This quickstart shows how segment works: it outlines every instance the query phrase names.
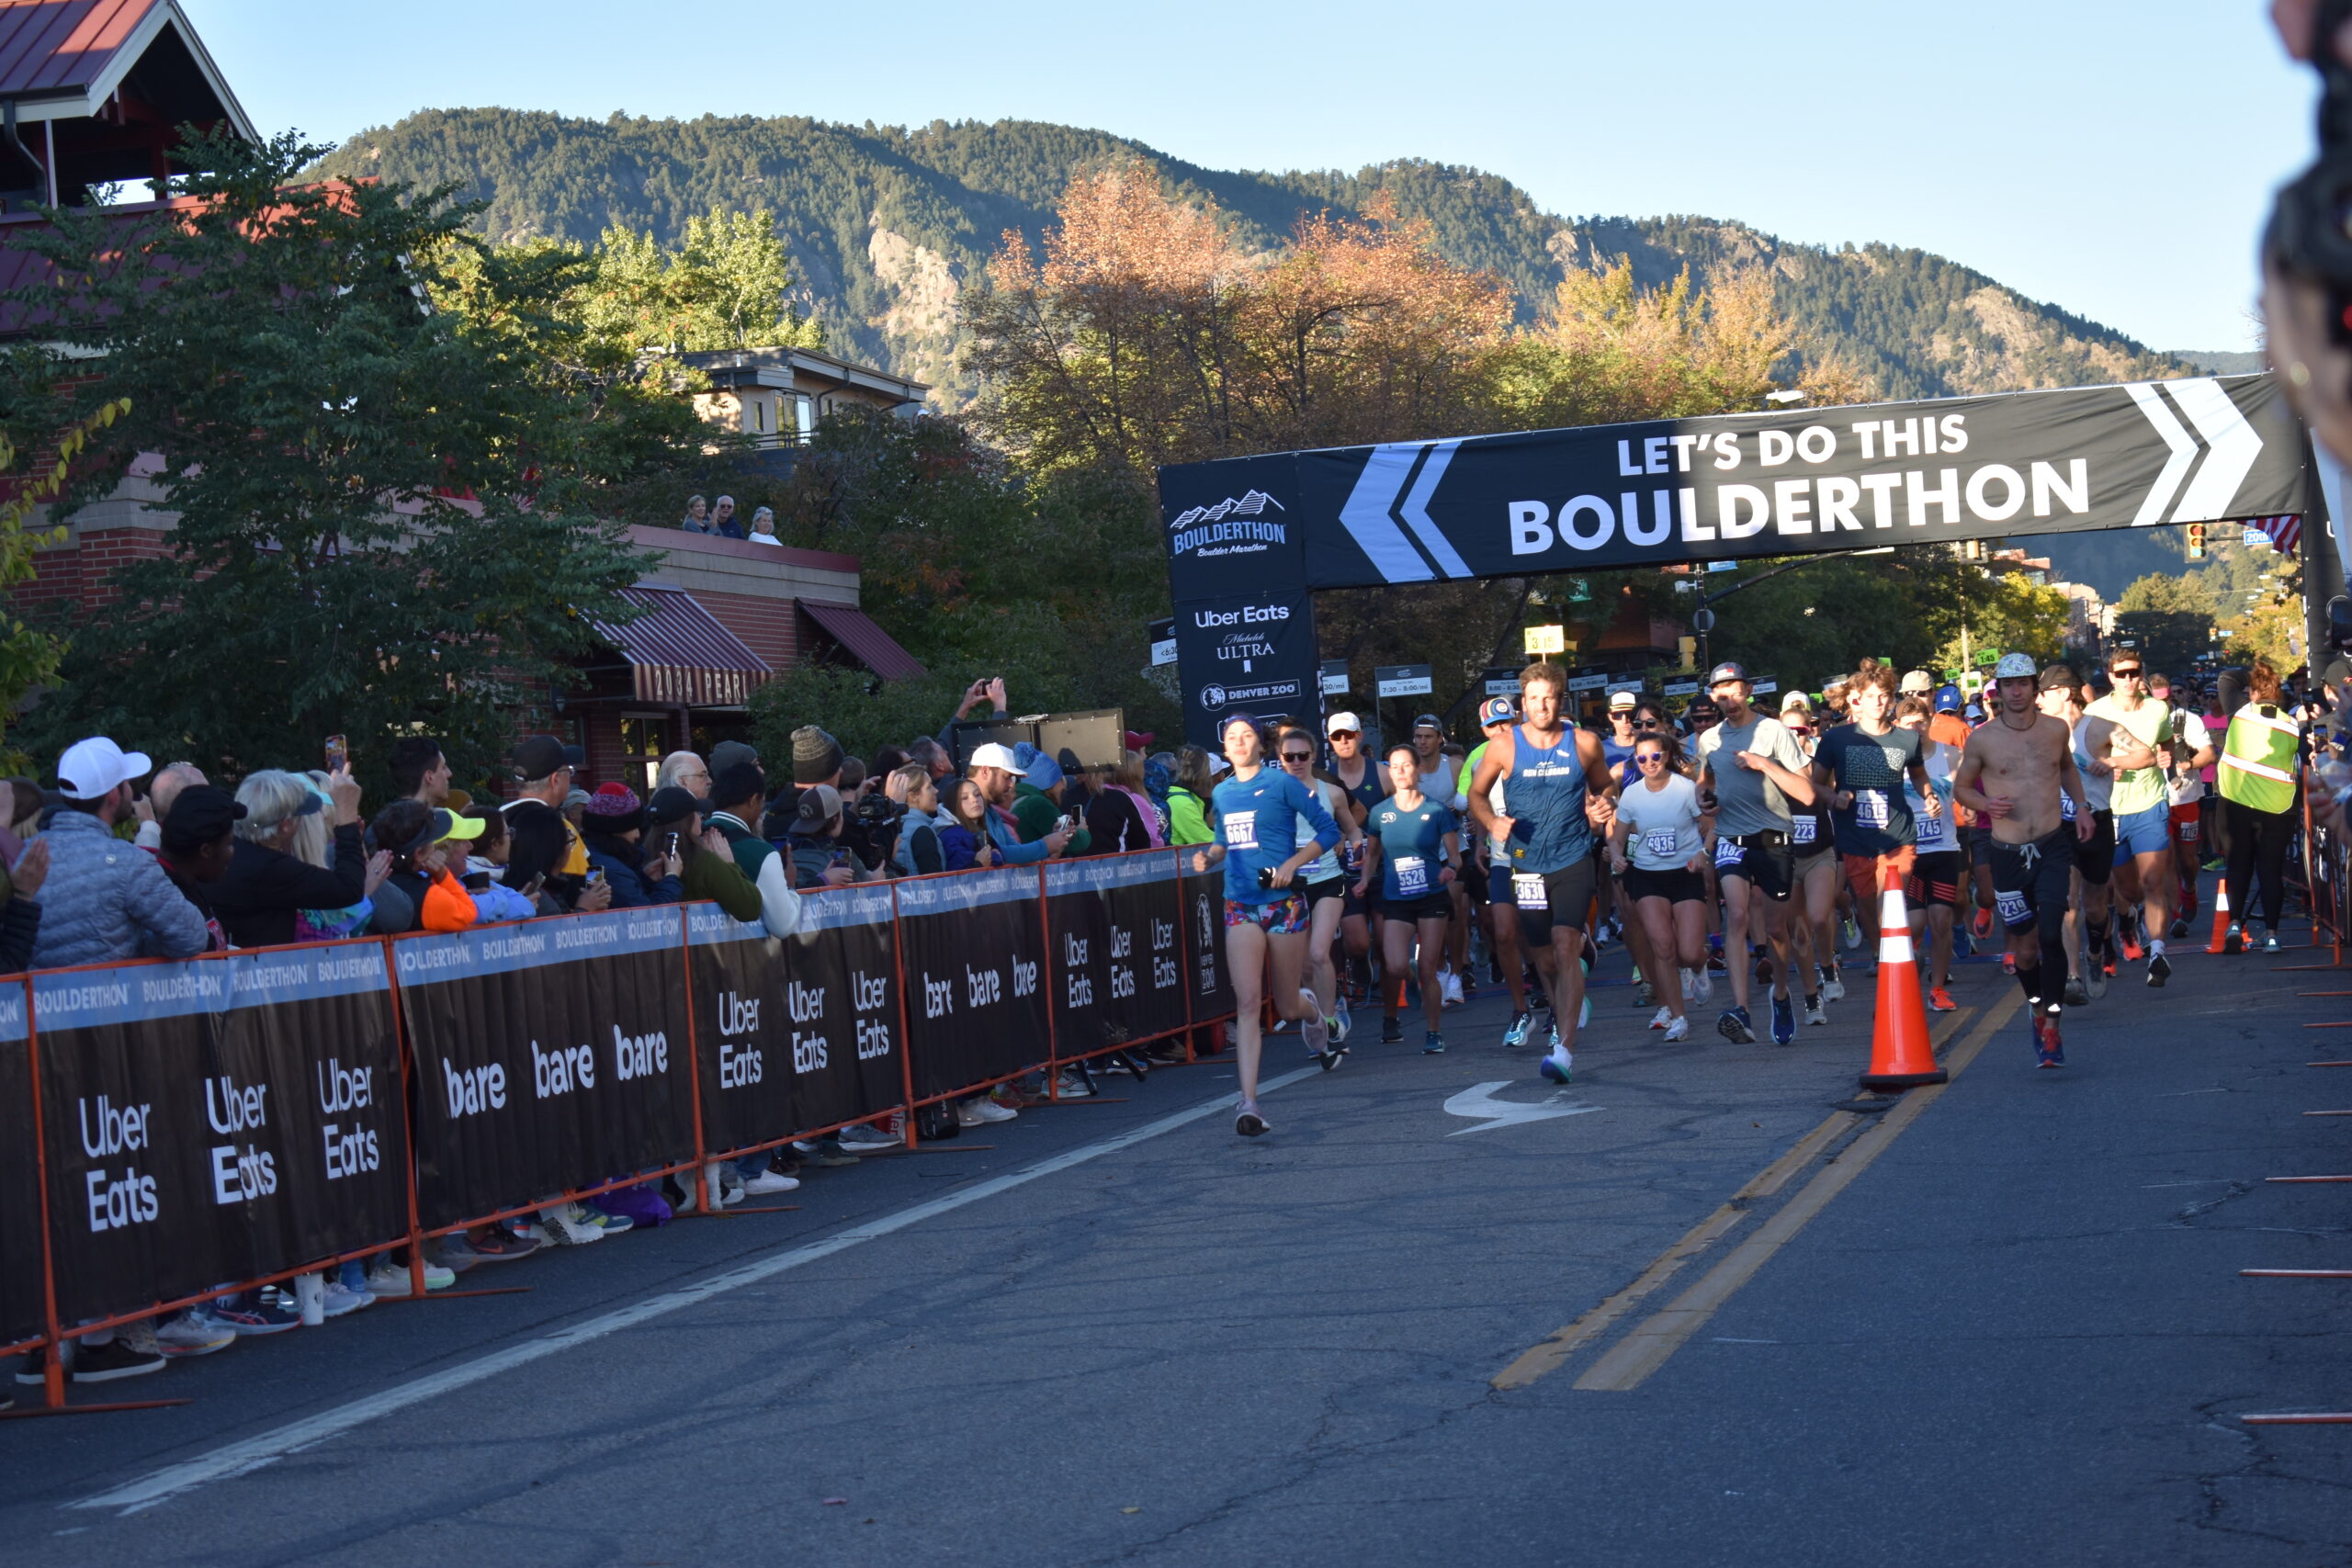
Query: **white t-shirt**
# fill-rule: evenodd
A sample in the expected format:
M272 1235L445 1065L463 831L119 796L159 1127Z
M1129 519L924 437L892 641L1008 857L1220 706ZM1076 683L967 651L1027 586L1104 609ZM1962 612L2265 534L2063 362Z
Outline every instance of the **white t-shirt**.
M1338 855L1339 846L1335 845L1309 863L1294 879L1294 886L1299 886L1341 875ZM1313 778L1310 786L1319 802L1337 822L1346 823L1344 793L1339 785L1326 779ZM1316 836L1316 830L1303 815L1298 815L1297 840L1303 843ZM1347 835L1343 829L1340 843L1345 844Z
M2186 709L2175 708L2173 717L2176 753L2184 762L2211 743L2211 732L2201 716ZM2178 807L2197 805L2203 797L2206 786L2198 770L2191 768L2183 775L2176 773L2170 784L2170 804Z
M1619 819L1628 824L1628 860L1633 866L1646 871L1683 870L1690 859L1703 848L1698 793L1693 782L1679 774L1669 774L1663 788L1653 791L1642 781L1620 792L1616 807Z
M1942 804L1942 811L1932 817L1925 813L1921 797L1906 775L1904 784L1905 797L1914 818L1917 853L1922 855L1957 851L1959 844L1952 824L1951 806L1954 784L1952 775L1954 754L1951 747L1923 738L1924 765L1931 786Z
M2109 809L2113 783L2112 772L2103 776L2096 774L2089 768L2090 757L2086 734L2089 719L2087 715L2074 725L2072 734L2075 761L2081 777L2086 804L2094 811ZM2062 811L2065 810L2066 801L2062 788Z

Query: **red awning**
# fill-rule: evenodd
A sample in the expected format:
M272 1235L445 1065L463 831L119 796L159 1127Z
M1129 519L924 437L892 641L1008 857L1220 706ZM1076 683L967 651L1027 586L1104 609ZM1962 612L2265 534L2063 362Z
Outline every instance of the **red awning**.
M923 667L863 611L851 606L798 599L799 607L846 651L885 680L919 678L926 672Z
M640 701L674 706L729 706L744 705L752 691L772 673L771 668L684 591L640 586L621 591L621 597L649 612L625 626L594 623L633 667L634 694Z

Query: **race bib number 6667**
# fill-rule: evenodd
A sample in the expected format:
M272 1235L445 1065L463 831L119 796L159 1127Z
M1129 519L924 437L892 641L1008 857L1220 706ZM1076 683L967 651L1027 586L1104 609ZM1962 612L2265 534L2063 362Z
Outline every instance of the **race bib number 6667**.
M1229 849L1254 848L1257 844L1253 810L1227 813L1222 819L1225 841Z

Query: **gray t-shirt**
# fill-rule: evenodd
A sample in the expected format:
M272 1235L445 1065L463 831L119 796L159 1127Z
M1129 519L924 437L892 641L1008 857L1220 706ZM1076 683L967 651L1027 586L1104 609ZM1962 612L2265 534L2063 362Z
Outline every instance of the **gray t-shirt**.
M1716 803L1716 830L1720 839L1771 830L1791 831L1792 813L1784 792L1762 773L1741 767L1733 755L1744 750L1757 753L1802 776L1809 765L1791 732L1776 719L1751 710L1750 721L1741 728L1721 723L1700 736L1696 749L1702 769L1712 773Z

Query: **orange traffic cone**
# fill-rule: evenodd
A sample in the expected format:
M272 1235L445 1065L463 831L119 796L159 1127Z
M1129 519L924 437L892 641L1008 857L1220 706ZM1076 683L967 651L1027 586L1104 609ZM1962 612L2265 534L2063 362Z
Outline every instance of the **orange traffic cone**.
M1948 1075L1935 1061L1929 1037L1918 969L1909 932L1906 908L1900 889L1889 888L1883 893L1880 923L1879 969L1873 1047L1870 1067L1860 1077L1861 1088L1871 1089L1899 1089L1947 1082Z
M2227 928L2230 922L2230 909L2226 888L2226 880L2217 882L2214 898L2214 919L2210 942L2206 951L2210 954L2223 953Z

